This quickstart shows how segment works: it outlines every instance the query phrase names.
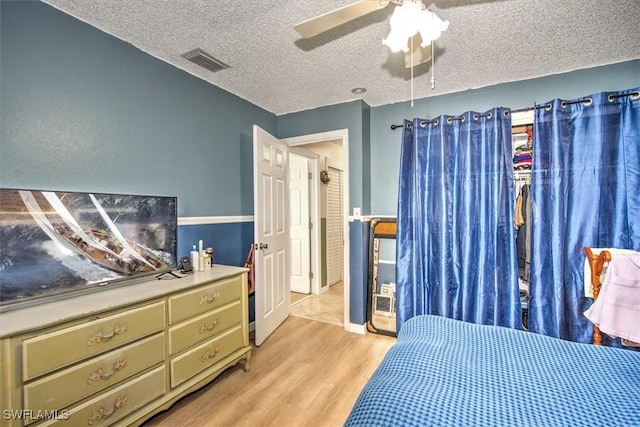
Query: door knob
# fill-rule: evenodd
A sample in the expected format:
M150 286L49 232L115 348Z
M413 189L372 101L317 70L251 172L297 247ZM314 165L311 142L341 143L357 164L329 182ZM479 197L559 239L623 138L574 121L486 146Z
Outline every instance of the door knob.
M258 248L261 249L268 249L268 244L264 243L260 243Z

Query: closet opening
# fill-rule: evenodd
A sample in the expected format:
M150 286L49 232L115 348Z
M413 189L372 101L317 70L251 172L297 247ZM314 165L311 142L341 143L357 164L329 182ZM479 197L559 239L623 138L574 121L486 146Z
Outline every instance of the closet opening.
M522 328L528 331L528 306L529 294L531 223L531 185L532 163L533 121L533 111L526 111L512 114L512 136L513 170L515 199L515 210L514 223L516 234L516 250L518 266L518 280L522 317Z

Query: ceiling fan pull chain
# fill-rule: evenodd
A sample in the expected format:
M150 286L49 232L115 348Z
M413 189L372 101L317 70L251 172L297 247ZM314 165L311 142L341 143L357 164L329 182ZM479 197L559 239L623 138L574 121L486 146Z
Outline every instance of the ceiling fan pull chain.
M434 48L435 44L435 40L434 39L431 43L431 59L432 63L431 72L432 76L431 77L431 89L434 90L435 88L435 63L434 59L435 55Z
M410 52L411 66L411 107L415 106L414 105L414 75L413 56L414 52L413 51L413 37L411 37L410 40L411 48Z

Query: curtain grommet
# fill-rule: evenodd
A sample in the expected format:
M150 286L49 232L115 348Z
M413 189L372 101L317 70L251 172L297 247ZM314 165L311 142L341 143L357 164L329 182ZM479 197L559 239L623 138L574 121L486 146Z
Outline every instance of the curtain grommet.
M548 103L544 105L544 107L546 111L551 111L552 107L552 104Z
M474 121L477 121L479 117L478 114L473 114L472 118L473 118Z
M616 99L616 97L612 95L609 95L607 98L609 102L614 102Z
M566 101L561 101L560 105L561 107L562 108L566 108L567 104Z
M413 126L411 122L408 122L406 126L408 130L409 129L412 129Z
M448 124L452 124L453 121L451 117L447 117L446 122Z
M426 128L427 124L427 121L423 120L421 121L420 122L420 127L425 128Z
M632 100L636 100L640 99L640 91L635 91L630 95L630 99Z
M437 120L436 118L433 122L434 126L438 126L439 122L438 118Z
M489 111L486 116L489 120L490 119L492 118L492 113L493 112Z
M466 120L464 115L461 115L460 118L461 122L465 122L465 120Z
M510 114L510 110L504 110L504 112L503 113L505 117L508 117Z
M587 106L591 106L593 103L593 99L589 97L583 100L583 105L589 107Z

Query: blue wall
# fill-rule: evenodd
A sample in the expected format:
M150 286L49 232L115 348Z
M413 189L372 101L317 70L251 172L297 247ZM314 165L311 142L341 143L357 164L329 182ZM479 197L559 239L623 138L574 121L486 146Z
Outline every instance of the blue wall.
M371 108L361 100L278 116L142 52L132 46L60 12L42 2L0 2L0 187L168 195L178 196L180 217L253 215L252 128L253 123L281 138L348 128L349 132L350 207L360 207L363 214L394 215L396 210L400 131L391 131L388 126L408 118L455 114L470 110L483 111L498 105L519 109L557 97L573 98L604 90L616 90L640 86L640 60L419 100L412 109L407 102ZM179 257L200 239L214 248L216 262L242 266L253 234L251 222L241 221L229 224L181 225L178 234ZM350 223L351 290L350 318L353 323L364 324L367 265L368 222L354 221Z
M536 103L544 103L555 98L572 99L598 92L622 90L640 86L640 60L581 70L524 81L508 83L469 91L416 100L412 108L409 102L386 105L371 108L371 212L374 216L387 215L397 215L397 194L401 136L402 129L390 130L390 124L402 124L403 119L423 118L428 119L443 115L458 115L469 110L482 112L498 106L516 109L531 107ZM453 75L440 78L455 78Z
M218 264L235 265L242 265L246 259L249 252L250 244L253 240L253 222L238 222L215 224L193 225L187 225L179 226L178 231L178 253L180 257L189 255L193 245L198 245L200 239L203 241L204 248L212 247L214 253L213 262Z
M2 115L0 157L0 184L5 187L169 195L179 196L179 216L244 215L253 213L252 150L252 125L257 124L272 133L276 132L276 116L271 113L140 51L132 46L39 2L3 2L1 6L1 107Z
M350 301L349 314L351 323L356 324L364 324L366 321L366 299L368 276L368 260L369 232L370 222L355 220L349 223L350 255Z
M177 196L179 217L253 215L252 127L255 123L275 135L277 119L275 115L242 99L144 53L132 46L39 2L2 2L0 6L0 109L2 113L0 127L0 187L166 195ZM253 222L178 226L178 257L188 255L191 245L201 239L216 252L214 262L242 266L253 238Z

